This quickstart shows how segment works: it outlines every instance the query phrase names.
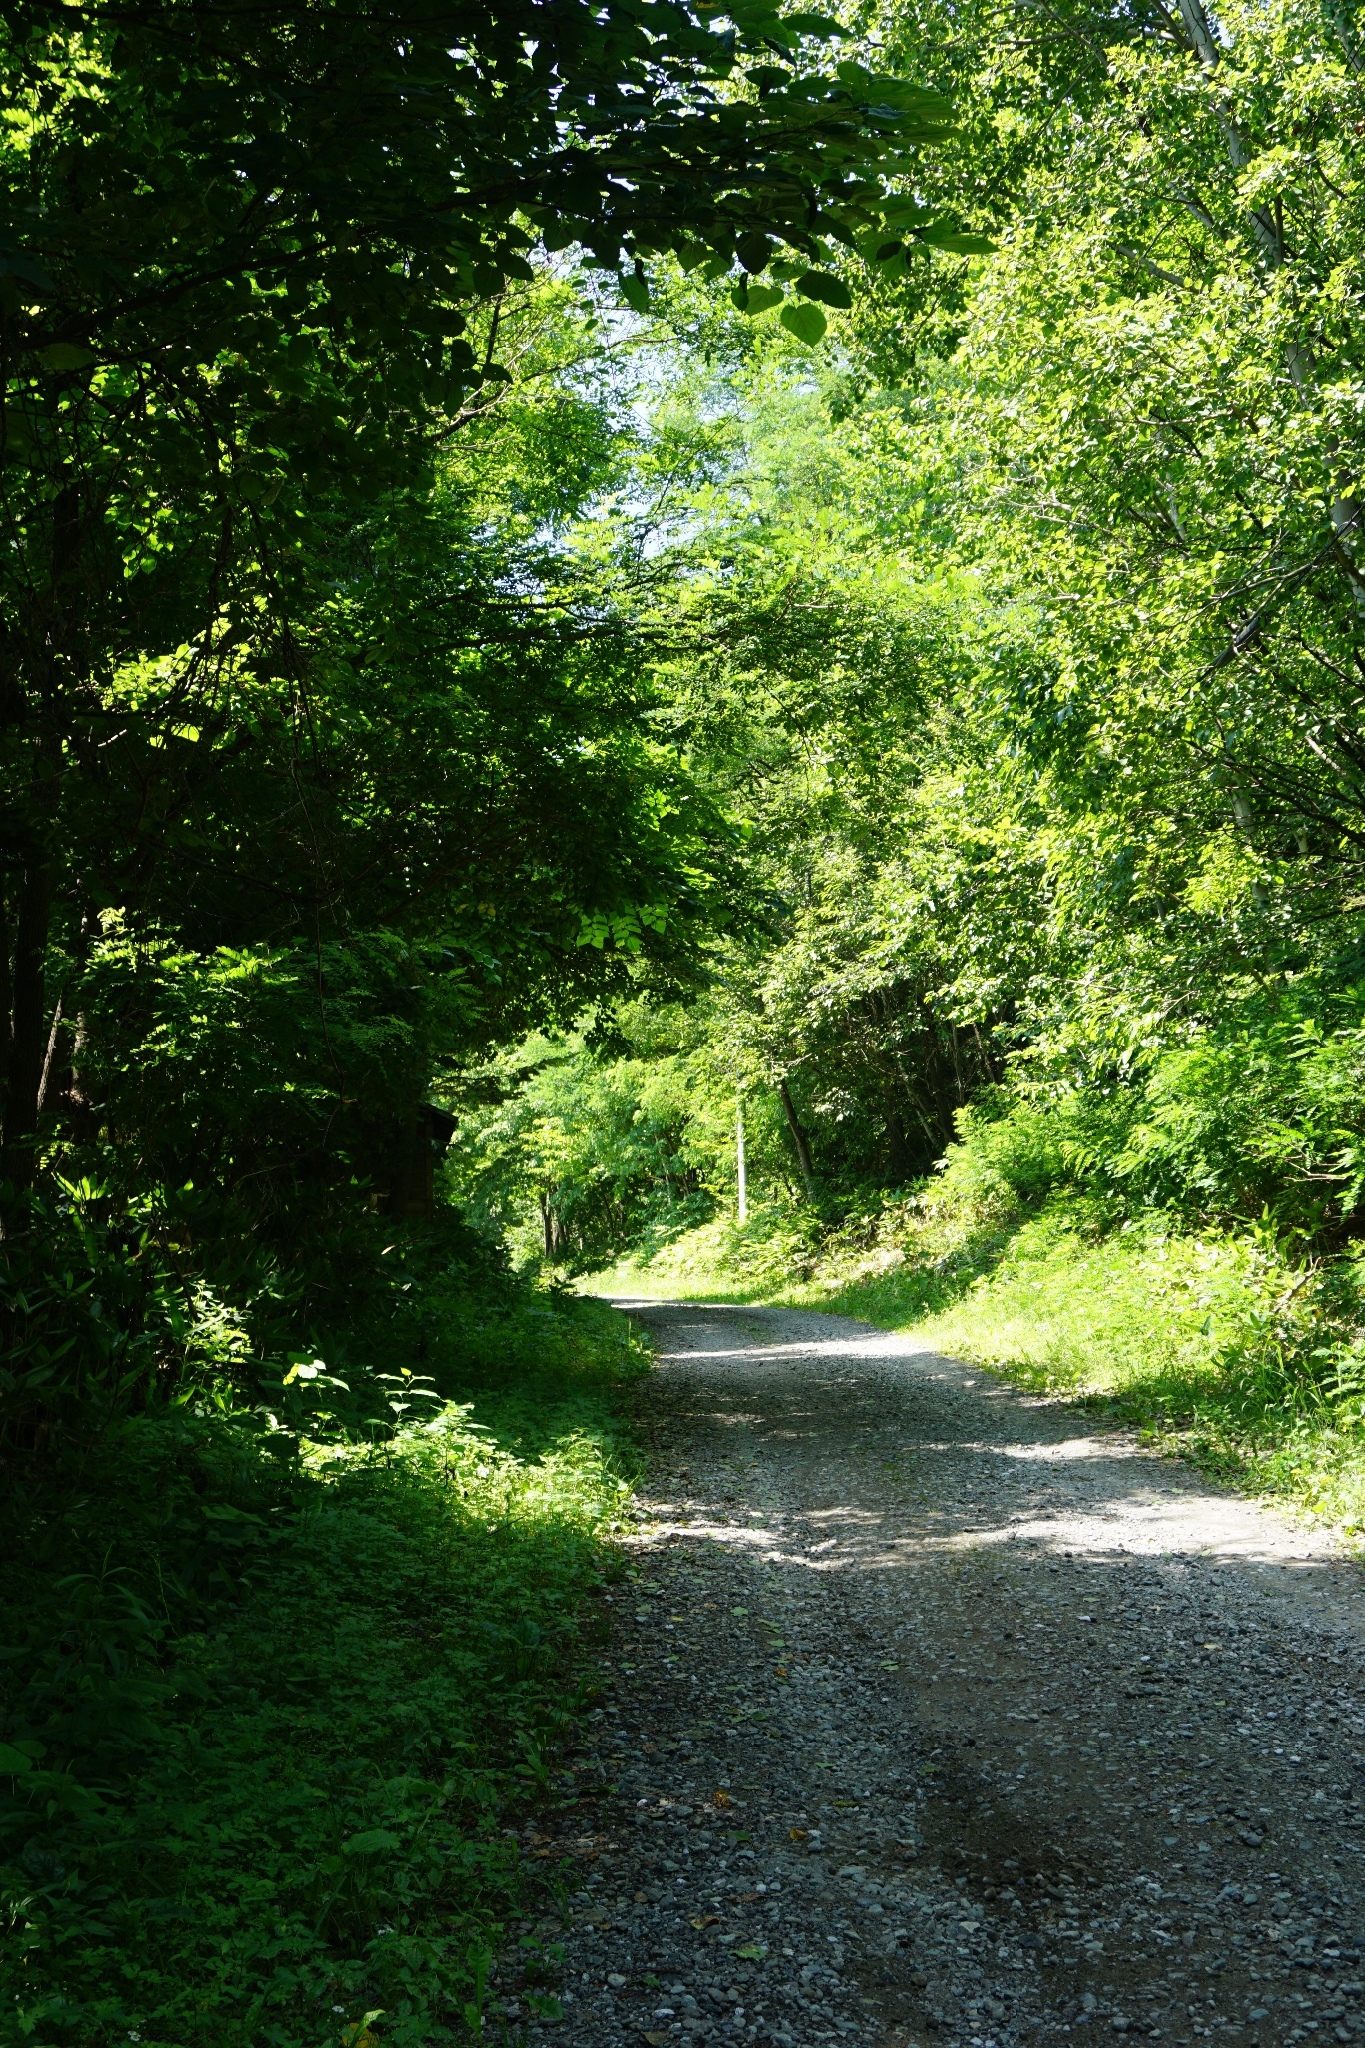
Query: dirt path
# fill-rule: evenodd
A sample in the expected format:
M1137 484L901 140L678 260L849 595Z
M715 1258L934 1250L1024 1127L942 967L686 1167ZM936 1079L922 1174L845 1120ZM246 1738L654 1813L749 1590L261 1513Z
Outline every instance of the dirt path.
M534 1849L573 1856L564 2021L530 2027L547 2048L715 2042L1007 2044L1109 2038L1365 2041L1362 1987L1365 1577L1331 1545L1086 1421L1073 1407L1024 1397L985 1375L840 1318L780 1311L626 1302L661 1359L643 1402L654 1460L630 1577L615 1596L610 1689L574 1809L541 1826Z

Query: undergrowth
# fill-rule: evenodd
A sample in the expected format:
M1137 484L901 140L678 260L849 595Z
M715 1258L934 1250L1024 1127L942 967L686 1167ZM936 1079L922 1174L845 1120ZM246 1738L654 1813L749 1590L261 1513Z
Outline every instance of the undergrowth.
M630 1491L615 1394L644 1364L623 1319L590 1303L504 1293L477 1338L466 1328L434 1372L372 1373L390 1412L359 1435L308 1417L178 1402L10 1459L0 1513L8 1532L0 1589L7 1624L0 1673L0 2037L50 2048L131 2041L171 2048L249 2042L280 2048L467 2040L481 2028L493 1950L523 1885L506 1819L551 1784L555 1753L590 1684L579 1642L585 1597L612 1565L606 1544ZM465 1371L464 1399L452 1399L455 1356Z

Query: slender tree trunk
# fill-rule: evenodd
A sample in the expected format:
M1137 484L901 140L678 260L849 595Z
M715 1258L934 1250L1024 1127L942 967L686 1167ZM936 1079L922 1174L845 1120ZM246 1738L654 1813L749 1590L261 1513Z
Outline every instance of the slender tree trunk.
M893 1107L888 1111L885 1119L887 1142L887 1181L892 1186L902 1186L911 1176L909 1148L904 1122L899 1110Z
M807 1200L814 1202L814 1169L807 1135L797 1115L785 1077L778 1084L778 1091L796 1152Z
M5 1095L3 1139L0 1143L0 1175L21 1197L31 1188L35 1175L38 1125L48 1042L46 962L51 922L53 880L51 852L43 831L55 814L64 758L59 719L52 707L60 704L67 687L74 648L74 611L82 531L82 501L79 487L65 467L53 503L50 577L37 620L45 674L41 732L33 764L33 796L40 823L21 879L16 913L9 1014L10 1028L8 1083Z
M45 966L50 924L52 881L50 864L45 861L25 869L19 899L12 980L12 1032L3 1147L0 1153L0 1174L22 1194L33 1184L39 1101L47 1041Z
M737 1218L741 1225L747 1221L748 1208L747 1199L747 1182L744 1116L742 1094L737 1094L736 1113Z
M48 1036L38 1090L36 1110L40 1119L47 1103L56 1050L63 1023L63 997L59 992L54 1005L51 1026Z
M12 966L13 934L7 889L0 883L0 1134L3 1133L7 1102L12 1040Z

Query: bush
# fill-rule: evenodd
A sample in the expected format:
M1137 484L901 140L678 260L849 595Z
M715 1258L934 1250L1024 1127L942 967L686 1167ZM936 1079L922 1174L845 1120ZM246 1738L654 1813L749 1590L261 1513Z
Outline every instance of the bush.
M549 1758L583 1696L577 1620L629 1491L609 1397L642 1363L618 1322L601 1309L543 1299L506 1310L501 1327L542 1333L534 1371L518 1373L485 1332L486 1378L502 1385L467 1404L423 1400L421 1382L398 1375L395 1399L414 1407L372 1444L314 1437L180 1406L114 1421L104 1432L14 1460L2 1512L17 1538L0 1578L10 1654L0 1669L0 1879L8 1930L0 1939L12 2037L50 2044L140 2036L144 2043L243 2040L309 2048L383 2008L382 2037L402 2044L462 2038L478 2019L498 1924L517 1902L521 1880L504 1819L549 1780Z

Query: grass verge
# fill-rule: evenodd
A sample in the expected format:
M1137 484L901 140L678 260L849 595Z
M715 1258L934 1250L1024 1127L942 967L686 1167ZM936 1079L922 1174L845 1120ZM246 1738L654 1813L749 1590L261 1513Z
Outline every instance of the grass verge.
M493 1953L524 1886L506 1821L552 1782L554 1753L587 1694L581 1618L630 1492L617 1396L645 1364L620 1318L595 1305L548 1298L514 1319L519 1370L499 1373L497 1325L491 1326L472 1399L399 1406L397 1425L371 1442L300 1440L249 1419L179 1410L127 1419L61 1451L12 1463L0 1512L11 1535L0 1583L6 1625L0 1675L0 2037L48 2048L133 2041L145 2048L415 2046L470 2038L481 2029Z

